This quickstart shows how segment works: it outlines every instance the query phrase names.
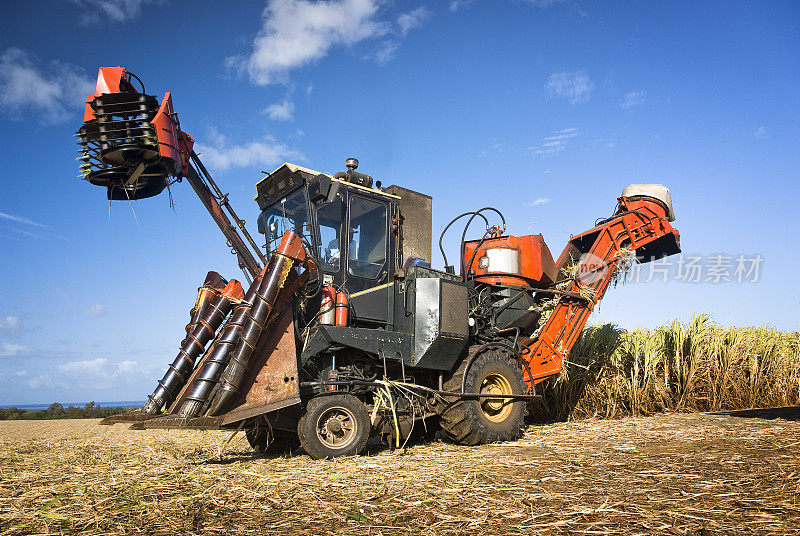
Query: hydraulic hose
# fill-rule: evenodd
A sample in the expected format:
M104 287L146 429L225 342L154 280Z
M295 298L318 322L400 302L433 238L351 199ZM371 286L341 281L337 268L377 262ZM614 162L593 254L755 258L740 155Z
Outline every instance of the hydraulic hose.
M439 239L439 245L440 251L442 255L445 267L447 267L447 259L446 254L443 247L443 238L445 234L454 223L461 218L470 215L476 216L479 215L483 218L488 232L489 227L489 223L486 217L479 213L474 211L470 211L459 215L454 218L446 225L444 229L441 233Z
M483 216L483 212L488 210L493 211L499 216L502 222L502 231L505 231L506 227L506 222L502 213L497 209L493 207L487 206L476 211L469 219L465 225L462 234L460 248L460 268L462 275L462 280L466 281L468 277L467 268L471 265L474 258L487 236L490 230L487 222L487 227L486 232L477 245L468 263L465 265L463 256L465 247L466 234L470 225L477 215Z

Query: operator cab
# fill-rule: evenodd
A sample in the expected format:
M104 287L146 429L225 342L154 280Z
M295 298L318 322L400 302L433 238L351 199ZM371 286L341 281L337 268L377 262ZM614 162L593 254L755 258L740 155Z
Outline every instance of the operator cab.
M358 161L352 158L347 160L347 171L329 175L288 163L284 164L257 183L256 200L261 211L258 221L258 231L265 235L267 252L274 250L285 230L292 230L302 237L308 250L316 257L323 286L329 284L348 293L356 323L365 327L387 326L392 323L395 276L410 258L429 261L431 256L431 197L395 185L383 189L379 181L373 186L373 178L356 171Z

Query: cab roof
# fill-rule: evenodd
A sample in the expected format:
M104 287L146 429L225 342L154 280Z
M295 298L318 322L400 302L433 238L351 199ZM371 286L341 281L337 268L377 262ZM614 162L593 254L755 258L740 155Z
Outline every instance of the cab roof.
M256 184L257 193L253 199L258 202L260 208L264 209L275 196L289 190L293 190L301 184L321 175L331 180L359 190L368 191L375 194L390 198L400 199L400 197L382 190L358 185L339 179L335 178L330 174L324 173L291 163L285 162L258 182Z

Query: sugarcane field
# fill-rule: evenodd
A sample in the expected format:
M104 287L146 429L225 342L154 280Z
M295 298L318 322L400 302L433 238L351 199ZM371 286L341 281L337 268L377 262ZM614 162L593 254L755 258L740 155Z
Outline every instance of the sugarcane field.
M792 1L652 3L575 0L262 0L241 4L163 0L52 0L0 5L0 252L0 518L0 535L397 535L800 535L800 289L794 283L800 258L792 237L800 188L800 5Z

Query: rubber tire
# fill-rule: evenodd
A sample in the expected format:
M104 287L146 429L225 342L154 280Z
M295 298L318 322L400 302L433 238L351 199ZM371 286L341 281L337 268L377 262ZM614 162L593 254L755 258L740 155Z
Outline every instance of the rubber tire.
M298 434L301 446L313 459L329 459L344 456L356 455L363 451L369 438L371 429L371 422L365 406L360 400L349 394L320 395L310 400L303 415L298 422ZM342 407L351 412L355 419L355 439L344 447L339 449L329 447L319 440L316 430L316 424L321 415L331 407Z
M251 428L246 430L246 436L249 443L256 453L268 456L275 455L275 456L289 454L301 446L298 437L292 433L273 430L274 437L270 438L269 429L262 427Z
M437 411L440 417L440 423L445 439L464 445L476 445L486 443L515 440L521 437L527 411L526 404L523 400L512 402L512 410L502 422L495 422L488 419L480 407L481 399L448 398L447 402L437 404ZM513 394L524 394L523 372L518 363L504 352L489 349L477 356L469 367L464 387L466 392L478 392L483 381L490 374L502 375L509 382ZM458 368L444 384L444 390L454 392L461 392L464 372L469 359L464 359Z

